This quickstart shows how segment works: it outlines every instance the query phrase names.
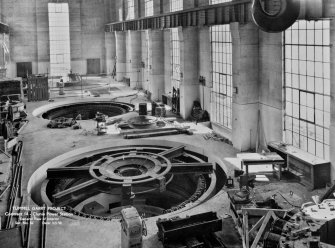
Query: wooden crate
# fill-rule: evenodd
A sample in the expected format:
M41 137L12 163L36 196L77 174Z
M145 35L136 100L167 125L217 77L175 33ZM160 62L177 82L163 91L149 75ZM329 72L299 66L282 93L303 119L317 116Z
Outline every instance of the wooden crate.
M279 142L272 142L268 144L269 150L275 152L282 156L286 162L288 169L294 174L300 177L302 183L307 186L311 189L315 189L325 187L327 183L331 182L330 172L331 168L330 161L324 160L290 145L284 145Z
M48 100L49 98L48 78L49 77L43 76L30 76L28 78L27 93L28 101L39 101Z

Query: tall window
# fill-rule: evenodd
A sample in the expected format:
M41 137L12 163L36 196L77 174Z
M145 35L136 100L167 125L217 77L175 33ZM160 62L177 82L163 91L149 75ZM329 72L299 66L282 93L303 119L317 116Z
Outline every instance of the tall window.
M183 0L170 0L170 12L172 12L179 11L183 9Z
M330 115L330 20L320 20L318 21L298 21L289 29L285 32L284 45L284 55L285 75L284 79L285 97L285 107L284 138L285 142L308 152L322 158L329 159L329 137Z
M180 87L181 74L180 65L180 43L178 31L178 28L174 28L172 29L171 30L171 53L172 73L172 87L174 87L176 89Z
M146 18L148 16L153 16L154 12L153 5L153 0L145 0L145 14Z
M127 20L134 19L135 17L135 7L134 0L127 0Z
M178 28L172 28L170 33L171 39L170 37L171 43L171 59L172 69L171 82L172 88L179 89L180 87L181 74L180 65L180 41L178 32ZM183 1L181 0L170 0L170 12L179 11L183 9Z
M48 3L49 27L50 51L50 75L55 76L64 76L68 74L71 68L70 49L70 43L69 20L69 9L67 3Z
M211 27L210 31L211 35L211 47L212 69L212 78L213 86L211 96L211 119L213 122L230 129L232 128L232 45L231 34L229 25L219 25Z

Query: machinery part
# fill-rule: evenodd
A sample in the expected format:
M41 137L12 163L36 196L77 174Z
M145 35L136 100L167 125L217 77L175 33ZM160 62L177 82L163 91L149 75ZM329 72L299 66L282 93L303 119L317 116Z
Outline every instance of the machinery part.
M279 12L273 15L266 13L259 0L253 0L252 5L251 11L252 13L252 17L256 25L261 29L266 32L281 32L285 30L291 26L298 19L300 11L300 0L280 0L281 4L281 7Z
M184 207L188 204L195 201L196 200L204 193L207 188L206 181L203 175L200 175L199 178L197 188L194 194L187 200L181 203L173 208L167 209L162 212L165 213L170 213L180 209Z
M92 177L104 182L104 183L117 184L123 185L129 182L132 184L136 184L148 182L152 181L165 176L171 169L172 166L170 161L165 157L158 154L148 153L143 154L139 153L139 154L130 155L118 154L122 156L116 156L112 157L106 156L99 160L93 163L90 167L89 171Z
M156 105L155 112L155 116L160 117L166 117L166 109L164 105L158 105L157 107Z
M280 243L281 237L281 235L274 233L270 232L266 232L264 236L263 247L266 248L278 248Z
M157 120L157 118L151 116L141 115L139 116L138 116L131 118L127 121L128 125L132 128L139 129L146 129L151 128L156 124Z
M320 231L320 240L321 242L335 246L335 234L334 236L335 230L335 219L331 219L333 220L328 221L323 225L321 226Z
M218 219L216 212L207 212L196 215L190 216L185 218L163 219L158 219L156 223L158 228L158 236L161 242L166 245L172 242L180 242L191 237L194 237L198 235L206 235L222 230L222 219Z
M309 217L314 220L325 221L327 221L335 218L335 199L326 199L328 200L324 200L321 204L316 205L310 202L306 203L301 206L303 214Z
M321 202L325 200L330 198L334 198L335 196L335 182L326 192L322 197L320 200Z
M131 204L136 207L139 212L151 216L156 216L164 213L164 210L169 209L176 211L182 208L189 209L201 203L217 192L216 183L216 175L214 171L214 163L205 162L208 158L197 150L191 151L185 150L185 144L170 142L164 143L168 146L160 146L162 142L155 143L143 141L126 142L122 141L116 147L106 144L99 146L84 148L74 151L75 155L71 156L71 152L65 155L67 161L51 166L45 166L46 178L41 179L41 186L36 186L34 192L40 193L42 198L32 197L38 205L47 202L48 206L69 207L68 211L73 211L75 215L91 218L97 218L105 220L104 217L118 217L123 206ZM97 205L102 205L98 197L103 197L109 203L104 205L104 213L95 211L86 211L83 209L89 209L88 204L96 201ZM217 170L221 172L221 168L217 166ZM158 200L152 201L156 196ZM171 198L171 202L165 201Z
M121 248L134 248L132 247L141 248L142 246L142 235L146 235L147 231L146 228L145 223L141 218L138 212L135 207L130 207L121 210L121 244Z
M95 120L97 121L97 134L99 135L103 135L103 134L107 133L106 118L107 117L103 114L99 112L97 112L95 116Z
M274 234L281 235L283 231L285 224L286 226L287 221L284 220L278 217L272 224L271 231Z
M139 103L139 115L147 115L147 103Z

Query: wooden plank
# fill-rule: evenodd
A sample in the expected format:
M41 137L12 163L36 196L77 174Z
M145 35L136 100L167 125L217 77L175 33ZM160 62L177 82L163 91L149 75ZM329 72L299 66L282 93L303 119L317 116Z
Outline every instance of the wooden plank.
M273 211L276 215L280 217L284 216L286 212L290 210L291 209L282 210L284 209L275 209L257 208L242 208L241 210L243 215L244 212L246 212L250 215L255 216L261 216L265 215L268 211Z
M253 225L253 226L248 233L249 236L252 232L253 232L257 230L261 225L265 218L265 216L261 216L263 217L258 221L257 221L255 225Z
M249 248L249 237L248 222L248 214L249 213L245 212L243 214L243 234L245 237L246 248Z
M271 217L273 212L270 210L266 215L262 224L252 244L251 248L256 248L259 241L262 236L267 225Z

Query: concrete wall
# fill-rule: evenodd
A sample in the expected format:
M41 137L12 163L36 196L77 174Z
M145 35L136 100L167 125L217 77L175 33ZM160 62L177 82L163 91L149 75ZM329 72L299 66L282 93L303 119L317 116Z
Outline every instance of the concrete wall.
M171 53L170 30L164 30L164 92L167 94L172 94L171 87L171 75L172 71L171 60Z
M258 53L258 28L252 23L245 24L241 25L236 23L230 25L231 27L233 46L232 52L233 52L232 62L233 74L233 87L237 88L237 93L233 95L232 132L232 140L234 147L241 151L245 151L254 147L256 143L259 101Z
M49 39L48 16L48 3L55 1L43 0L22 0L18 1L6 0L1 0L2 9L1 13L4 22L8 23L11 29L10 41L11 55L11 62L7 75L10 77L16 77L16 62L32 62L33 73L47 73L49 70ZM105 44L104 25L108 22L113 19L114 12L112 10L113 1L103 0L73 0L64 2L69 2L70 18L70 30L71 66L73 71L84 74L86 73L86 60L92 58L100 59L100 64L101 72L105 72L106 65L105 58Z
M278 140L282 140L282 132L283 128L282 124L283 112L283 105L282 101L283 97L283 91L282 84L283 80L282 75L283 68L282 63L282 33L266 33L262 31L259 31L259 79L260 85L259 89L260 95L260 125L262 129L260 132L260 143Z
M179 30L180 46L181 71L183 76L181 79L180 92L180 113L182 117L186 119L186 118L190 117L194 101L199 100L199 72L198 68L199 54L198 28L188 27Z
M200 90L200 99L201 105L203 109L207 110L208 113L210 113L210 95L212 83L212 77L210 68L212 67L211 64L211 54L210 33L210 29L209 27L205 27L203 28L199 28L198 36L199 42L199 78L200 76L204 77L206 82L205 85L201 85L199 86Z

